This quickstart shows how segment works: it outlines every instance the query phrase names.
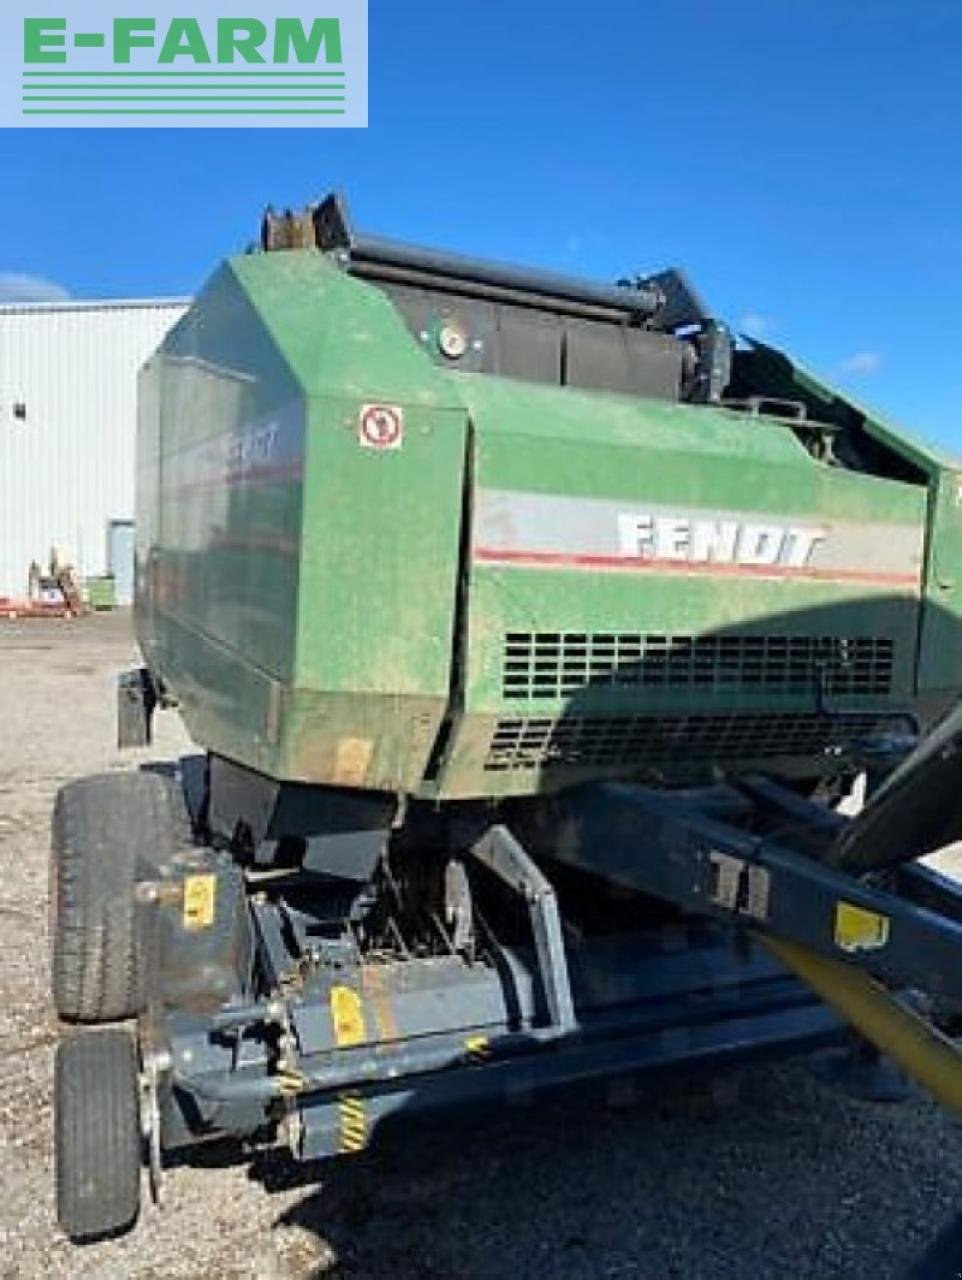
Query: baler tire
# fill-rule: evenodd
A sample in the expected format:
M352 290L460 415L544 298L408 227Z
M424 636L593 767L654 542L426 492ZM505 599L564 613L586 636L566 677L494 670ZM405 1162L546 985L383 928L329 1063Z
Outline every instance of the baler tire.
M88 1242L119 1234L130 1228L139 1216L142 1143L139 1120L136 1055L132 1037L123 1029L112 1028L70 1036L58 1045L55 1066L55 1144L57 1215L61 1228L74 1242Z
M135 892L138 879L149 878L159 862L190 842L190 825L181 789L174 780L149 772L99 775L69 783L57 793L52 824L50 893L52 921L52 986L57 1013L64 1021L94 1023L120 1020L137 1015L144 1005L145 966Z

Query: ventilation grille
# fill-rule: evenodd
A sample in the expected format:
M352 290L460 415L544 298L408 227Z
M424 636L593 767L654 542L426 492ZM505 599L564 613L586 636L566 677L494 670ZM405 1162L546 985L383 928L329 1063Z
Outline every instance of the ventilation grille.
M758 759L775 756L813 756L834 747L842 747L878 729L886 718L869 714L840 717L808 713L778 715L762 714L698 715L679 717L584 718L521 718L500 720L495 728L485 766L488 772L519 771L544 768L641 766L693 760Z
M753 687L788 692L811 691L820 681L825 691L837 695L885 695L891 689L893 642L887 637L736 635L687 636L634 633L546 633L510 632L505 637L503 655L503 694L506 699L559 699L589 687L644 687L718 689Z

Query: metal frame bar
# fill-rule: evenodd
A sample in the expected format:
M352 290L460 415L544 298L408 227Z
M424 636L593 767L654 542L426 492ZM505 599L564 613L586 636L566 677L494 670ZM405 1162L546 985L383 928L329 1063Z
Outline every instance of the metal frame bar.
M556 895L549 881L528 856L518 841L504 825L497 825L490 828L470 849L471 855L495 874L502 882L522 895L527 903L540 973L548 1009L551 1029L559 1036L569 1033L576 1025L572 996Z
M927 888L929 904L938 902L939 911L830 867L774 841L756 836L709 816L670 794L624 784L597 784L558 798L550 829L556 834L564 824L566 840L546 840L544 852L558 861L595 874L631 890L652 894L691 912L717 917L753 930L798 942L825 956L848 962L895 987L911 987L942 996L962 999L962 893L942 878L936 889L930 877L910 876L903 883L916 886L916 897ZM865 936L853 938L841 923L855 912L864 913Z
M500 1064L500 1077L510 1076L514 1067L560 1081L572 1078L562 1060L575 1061L582 1050L604 1055L601 1046L627 1045L622 1059L642 1067L668 1053L673 1061L685 1060L688 1041L718 1046L729 1041L750 1050L753 1038L744 1028L757 1018L766 1024L765 1039L778 1040L778 1021L783 1018L782 1038L795 1039L797 1019L825 1040L839 1035L840 1023L790 976L774 971L740 986L713 990L708 1000L703 991L692 1006L685 994L666 998L654 994L636 1005L591 1011L570 1035L560 1038L552 1026L513 1031L507 1025L482 1027L483 1051L471 1047L477 1038L466 1029L414 1036L399 1042L341 1048L299 1059L296 1079L287 1073L265 1074L260 1061L230 1071L209 1065L191 1071L177 1064L171 1077L175 1087L209 1103L264 1104L278 1098L309 1099L316 1095L334 1095L345 1088L388 1092L408 1080L419 1090L440 1075L448 1077ZM275 999L224 1010L211 1020L214 1031L288 1024L294 1012L289 1000ZM534 1054L540 1061L559 1059L558 1066L525 1067Z
M475 1104L535 1091L589 1083L626 1074L662 1075L683 1064L691 1072L724 1063L777 1056L789 1042L793 1053L807 1052L840 1042L840 1021L823 1003L810 999L796 1000L795 1004L764 1008L744 1007L739 1015L715 1021L686 1022L662 1033L641 1026L629 1034L587 1040L577 1037L553 1045L550 1052L526 1053L475 1063L466 1068L395 1081L377 1089L361 1087L357 1096L363 1099L368 1135L393 1116ZM300 1159L325 1158L342 1152L338 1096L320 1095L300 1100L295 1155Z

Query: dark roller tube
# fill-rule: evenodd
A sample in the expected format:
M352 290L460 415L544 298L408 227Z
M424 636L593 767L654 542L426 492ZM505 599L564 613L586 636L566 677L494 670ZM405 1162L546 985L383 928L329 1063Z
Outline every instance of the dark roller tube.
M349 252L352 261L362 264L383 265L441 277L449 277L471 283L556 298L646 317L654 316L665 302L661 289L649 287L603 286L547 271L531 270L401 243L386 238L364 235L354 235Z

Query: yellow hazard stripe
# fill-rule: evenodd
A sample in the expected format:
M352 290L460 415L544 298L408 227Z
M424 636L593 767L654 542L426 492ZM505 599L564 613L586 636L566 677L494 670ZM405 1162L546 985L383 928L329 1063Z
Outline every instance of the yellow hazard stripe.
M307 1078L296 1068L288 1067L278 1070L276 1078L282 1094L289 1095L299 1093L307 1087Z
M365 1101L357 1092L344 1092L338 1096L339 1126L339 1149L341 1153L355 1153L364 1149L368 1140L368 1126Z
M342 985L334 985L330 992L330 1007L335 1043L340 1048L347 1048L365 1043L368 1037L361 995L353 988ZM355 1153L364 1149L368 1140L368 1124L364 1099L355 1090L346 1090L338 1095L339 1152L344 1153Z

